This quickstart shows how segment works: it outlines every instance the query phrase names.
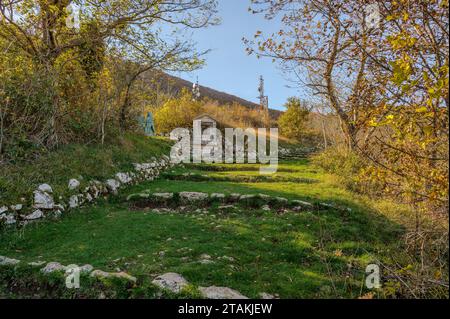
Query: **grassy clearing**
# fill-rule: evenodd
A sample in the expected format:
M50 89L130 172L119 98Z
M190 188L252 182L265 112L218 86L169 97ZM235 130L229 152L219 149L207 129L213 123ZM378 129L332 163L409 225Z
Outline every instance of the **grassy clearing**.
M87 263L106 271L122 270L138 277L140 283L147 284L157 275L167 272L178 272L195 286L225 286L233 288L250 297L257 297L260 292L277 294L282 298L327 298L334 297L355 298L366 292L363 286L364 270L368 263L388 258L390 254L398 253L396 244L403 231L401 220L409 213L404 208L385 202L372 202L338 186L334 177L326 174L303 160L282 164L274 178L314 179L316 183L270 182L259 181L254 183L216 181L215 176L258 176L258 168L251 165L222 165L176 168L169 174L180 175L192 173L211 176L211 181L173 180L162 179L129 188L117 197L66 215L57 222L46 221L32 225L20 231L8 231L0 235L0 254L26 261L42 260L81 264ZM128 195L148 189L153 192L169 192L192 191L252 194L262 193L294 199L333 203L351 208L352 212L332 209L296 213L292 212L285 213L240 207L224 211L216 205L184 213L154 213L150 209L134 210L125 199ZM201 264L201 254L209 254L213 263Z
M32 191L41 183L47 183L51 185L55 193L63 196L68 194L67 186L69 179L75 178L87 181L94 179L103 180L122 170L132 170L132 163L148 161L153 156L157 157L163 153L167 154L170 145L166 140L158 138L148 138L140 135L128 134L112 143L101 145L81 145L73 144L63 147L57 151L46 154L32 160L15 163L0 165L0 206L19 203L21 198L25 198L30 203Z

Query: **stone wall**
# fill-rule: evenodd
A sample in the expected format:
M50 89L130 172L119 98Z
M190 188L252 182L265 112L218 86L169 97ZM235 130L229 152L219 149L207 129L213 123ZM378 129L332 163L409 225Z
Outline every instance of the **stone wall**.
M81 188L81 184L79 180L73 178L68 181L68 188L73 194L68 198L64 198L55 194L51 186L46 183L40 184L32 194L33 198L30 208L23 204L19 204L7 206L0 203L0 225L5 226L24 225L30 222L50 217L57 218L66 212L72 209L77 208L94 201L100 197L105 197L112 194L117 195L120 188L140 183L144 181L151 181L158 177L162 171L172 166L169 156L163 155L160 159L153 158L147 163L138 163L134 164L134 170L129 172L119 172L113 177L105 181L92 180L88 182L88 186Z

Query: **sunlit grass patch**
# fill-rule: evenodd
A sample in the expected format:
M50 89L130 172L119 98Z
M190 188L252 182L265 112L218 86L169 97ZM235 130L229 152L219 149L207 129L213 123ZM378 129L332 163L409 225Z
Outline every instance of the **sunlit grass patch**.
M296 173L280 172L300 178L308 176L319 182L310 184L273 182L267 183L224 182L220 181L172 181L163 179L134 186L122 192L119 196L67 214L59 221L46 221L30 225L19 231L8 231L0 234L0 254L28 262L37 260L56 261L66 264L91 264L95 267L107 271L124 271L138 277L140 283L163 273L174 272L182 274L194 287L211 285L231 287L250 297L257 297L262 292L274 293L283 298L325 298L336 297L355 298L361 294L362 281L367 263L383 259L395 245L402 232L402 226L385 215L379 213L371 201L355 195L335 184L332 178L302 161L280 165ZM174 211L163 212L151 207L132 208L126 198L133 193L179 192L183 191L232 194L264 194L319 203L324 202L337 204L342 207L351 209L315 208L299 212L283 211L275 207L263 211L260 205L233 204L236 208L220 209L221 202L213 202L198 208L194 206L183 212L176 211L179 205L171 207ZM211 171L201 170L205 174L259 174L257 170ZM178 174L193 172L190 167L173 169ZM211 256L206 263L201 257L205 255Z

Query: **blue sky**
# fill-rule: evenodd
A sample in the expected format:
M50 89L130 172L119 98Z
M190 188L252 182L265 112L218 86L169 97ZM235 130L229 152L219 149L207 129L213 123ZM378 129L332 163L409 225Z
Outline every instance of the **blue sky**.
M200 50L209 49L213 50L206 57L206 65L203 69L189 73L180 73L174 74L194 83L198 75L200 84L221 91L252 101L257 103L259 75L263 75L266 83L266 93L269 97L270 108L284 110L283 106L289 96L300 95L297 90L285 87L289 84L275 63L265 58L257 59L255 55L248 56L245 50L245 46L242 41L243 36L252 40L254 33L258 30L269 33L279 30L280 25L275 21L266 21L262 15L256 15L248 12L250 0L219 0L218 14L222 21L221 25L193 31L193 39L198 45Z

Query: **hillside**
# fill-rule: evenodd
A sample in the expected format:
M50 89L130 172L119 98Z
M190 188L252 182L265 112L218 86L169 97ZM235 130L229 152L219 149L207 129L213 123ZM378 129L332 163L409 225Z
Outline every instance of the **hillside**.
M152 83L157 83L158 89L170 95L176 95L180 93L183 88L192 89L193 83L189 81L183 79L166 73L160 73L153 75L153 79ZM228 104L237 103L246 107L253 108L259 108L259 104L240 98L240 97L223 92L205 86L201 86L201 95L217 101L221 104ZM283 113L281 111L270 109L270 113L273 118L276 119Z

